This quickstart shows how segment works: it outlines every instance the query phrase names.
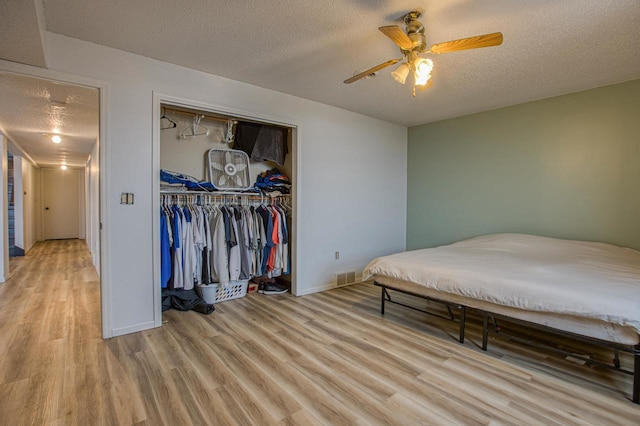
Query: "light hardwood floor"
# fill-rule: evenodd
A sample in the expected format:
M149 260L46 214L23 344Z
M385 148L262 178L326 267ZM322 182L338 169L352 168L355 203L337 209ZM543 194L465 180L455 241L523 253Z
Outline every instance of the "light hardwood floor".
M503 424L640 425L640 407L628 401L631 383L627 376L565 361L561 357L492 338L489 354L479 350L479 321L471 317L466 344L456 343L457 325L397 306L389 306L384 317L379 314L379 289L362 284L304 297L250 295L245 298L218 304L210 317L191 312L166 311L164 327L104 341L100 338L99 285L83 240L38 243L28 256L13 263L15 274L0 290L0 424L109 425L253 424L257 425L360 424ZM581 353L602 354L599 350L562 341L564 346ZM623 357L623 363L630 364L630 357Z

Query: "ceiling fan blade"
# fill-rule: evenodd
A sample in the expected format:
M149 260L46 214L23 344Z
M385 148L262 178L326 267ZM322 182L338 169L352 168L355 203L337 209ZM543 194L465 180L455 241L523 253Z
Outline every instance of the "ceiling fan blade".
M354 82L365 77L382 69L389 66L394 64L400 61L400 59L392 59L360 73L344 81L345 84L349 84Z
M413 43L404 31L397 25L380 27L379 26L379 30L389 38L397 45L402 49L407 50L411 50L413 47Z
M438 54L456 51L471 49L487 47L501 45L503 41L503 35L499 32L477 36L435 44L430 49L431 53Z

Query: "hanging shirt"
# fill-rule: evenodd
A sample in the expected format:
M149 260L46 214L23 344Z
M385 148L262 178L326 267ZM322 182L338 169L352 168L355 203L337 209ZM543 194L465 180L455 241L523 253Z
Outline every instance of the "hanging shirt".
M212 282L218 282L222 284L227 284L230 279L228 249L228 245L225 233L225 224L223 211L215 207L210 223L212 231L212 248L210 260L211 264L211 268L210 269Z
M271 216L273 224L272 226L271 239L273 243L270 250L267 262L268 270L270 273L277 268L276 261L277 254L278 250L279 238L278 239L279 231L278 233L279 225L279 219L277 214L273 208L269 206L268 211Z
M211 269L210 262L212 246L212 238L210 224L210 216L212 212L211 206L207 206L206 208L203 208L203 217L205 237L204 247L202 255L202 284L209 284L213 282L211 278Z
M240 234L239 244L240 246L241 268L240 279L251 279L251 264L250 257L251 255L249 241L249 234L248 225L246 221L246 214L244 208L238 207L236 210L236 217L239 217L238 223Z
M193 216L194 247L195 258L194 279L196 284L200 284L203 283L202 278L202 256L205 245L205 238L204 215L202 207L198 205L194 205L191 209Z
M282 209L280 209L283 220L282 222L283 238L283 274L290 274L290 262L288 245L289 239L289 230L288 217L286 211Z
M174 214L173 227L173 239L174 243L173 246L174 250L173 273L173 288L176 289L183 288L184 284L183 263L184 262L183 257L182 218L182 214L180 208L177 206L173 206L172 210Z
M194 288L195 276L197 259L195 243L194 242L194 225L191 213L188 207L184 207L182 211L184 219L183 222L183 236L184 240L183 247L183 256L184 262L183 267L184 283L183 288L186 290L190 290Z
M262 268L263 248L264 250L263 242L266 238L261 215L257 211L256 209L252 207L255 223L256 245L255 252L256 262L255 269L256 267L255 276L263 276Z
M169 234L167 223L167 219L165 211L161 208L160 217L160 231L161 253L161 288L167 288L171 275L172 270Z
M265 236L263 248L262 271L263 276L269 271L268 266L268 261L270 252L273 245L273 241L271 238L273 231L273 220L271 214L266 207L262 205L255 210L260 214L261 218L262 217Z
M229 249L229 277L230 281L235 281L239 280L241 272L241 258L240 248L237 238L235 241L231 241L231 245ZM237 221L235 217L235 208L231 207L228 207L230 228L236 239L239 234L238 225Z

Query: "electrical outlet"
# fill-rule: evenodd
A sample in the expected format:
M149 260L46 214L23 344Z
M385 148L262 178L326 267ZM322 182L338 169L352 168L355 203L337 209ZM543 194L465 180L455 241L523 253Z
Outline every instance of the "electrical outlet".
M340 256L340 255L339 251L336 251L335 254L335 259L338 260Z

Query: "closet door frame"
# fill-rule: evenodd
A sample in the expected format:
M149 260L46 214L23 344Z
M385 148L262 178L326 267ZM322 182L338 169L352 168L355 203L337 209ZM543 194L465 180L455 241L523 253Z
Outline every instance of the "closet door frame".
M212 104L190 99L181 98L153 91L152 109L153 113L152 122L152 200L153 272L154 322L156 327L162 326L161 292L160 277L160 218L158 213L160 209L160 128L161 104L169 104L182 107L231 116L241 119L245 119L289 127L292 131L292 163L292 206L293 206L291 239L294 243L291 252L292 295L297 296L297 285L299 275L298 264L300 217L301 195L299 191L301 184L300 162L301 154L301 134L299 122L289 117L279 117L266 112L247 111L229 106Z

